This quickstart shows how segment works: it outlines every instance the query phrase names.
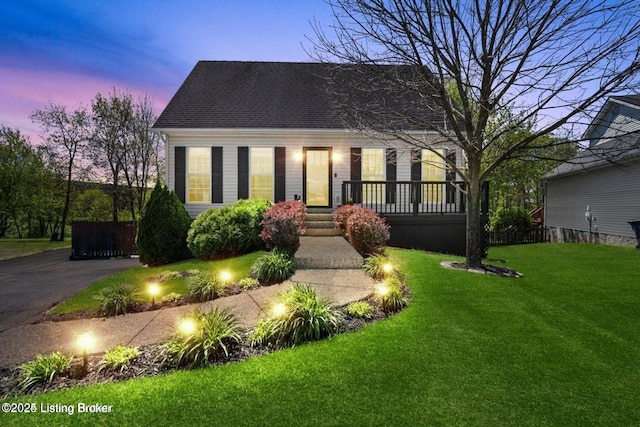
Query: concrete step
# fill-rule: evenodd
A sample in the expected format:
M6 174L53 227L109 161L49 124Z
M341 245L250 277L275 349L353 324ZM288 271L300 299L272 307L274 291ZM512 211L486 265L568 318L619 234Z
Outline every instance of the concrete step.
M307 213L305 217L305 222L310 221L328 221L333 222L333 216L332 214L324 213Z
M308 229L311 228L322 228L331 229L335 228L333 221L305 221L305 225Z
M307 208L307 214L331 214L335 211L331 208Z
M314 237L321 236L339 236L341 235L339 230L334 228L328 229L330 228L307 228L305 235L306 236L310 236Z

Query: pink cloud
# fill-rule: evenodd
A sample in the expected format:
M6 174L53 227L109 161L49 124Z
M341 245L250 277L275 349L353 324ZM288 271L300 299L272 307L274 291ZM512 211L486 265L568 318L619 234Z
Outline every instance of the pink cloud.
M170 98L172 88L132 87L123 82L109 81L100 78L66 72L58 72L20 69L0 67L0 121L0 125L20 129L22 133L30 137L31 141L37 144L41 141L38 126L32 123L28 116L34 111L43 108L51 102L74 108L81 105L89 106L92 100L98 92L105 94L109 93L114 86L117 90L127 90L131 92L134 98L146 92L153 98L157 114L161 112Z

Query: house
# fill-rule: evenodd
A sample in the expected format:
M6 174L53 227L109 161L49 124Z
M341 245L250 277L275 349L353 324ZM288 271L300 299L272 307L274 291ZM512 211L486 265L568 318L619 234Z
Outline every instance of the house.
M616 96L609 98L583 136L590 142L588 148L581 151L574 159L562 164L546 177L545 223L551 240L563 242L596 242L620 245L637 245L636 236L629 223L640 219L640 95Z
M430 151L412 148L399 141L382 141L366 133L353 130L335 94L340 91L331 77L338 64L276 62L199 61L154 124L154 130L162 135L165 141L167 184L179 197L192 217L209 208L223 206L244 198L265 198L275 201L301 199L311 211L317 208L334 209L346 202L362 203L387 216L392 228L392 241L401 242L403 233L415 240L415 231L409 223L393 226L391 215L397 223L403 215L412 217L415 225L415 214L449 214L446 218L434 219L433 231L425 230L425 240L441 240L439 248L445 252L464 253L464 204L459 185L453 183L456 176L446 169L442 158ZM438 153L461 164L463 157L453 146L442 143ZM406 130L428 141L439 141L436 132L408 125ZM431 109L426 112L429 120L442 122L445 115ZM449 228L450 234L439 229L453 220L461 230Z

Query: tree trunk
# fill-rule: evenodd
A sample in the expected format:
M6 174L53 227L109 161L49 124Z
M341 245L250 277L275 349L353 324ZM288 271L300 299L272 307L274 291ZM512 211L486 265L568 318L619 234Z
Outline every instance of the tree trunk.
M467 221L466 230L466 261L467 267L472 268L480 267L482 265L483 249L483 224L481 214L480 202L482 197L482 186L480 182L480 159L470 158L468 160L469 173L468 177L467 200L467 212L466 217Z
M61 229L59 237L59 241L64 241L65 237L65 231L68 213L70 208L70 199L72 179L73 159L69 162L66 190L65 199L65 203L63 209L61 225Z

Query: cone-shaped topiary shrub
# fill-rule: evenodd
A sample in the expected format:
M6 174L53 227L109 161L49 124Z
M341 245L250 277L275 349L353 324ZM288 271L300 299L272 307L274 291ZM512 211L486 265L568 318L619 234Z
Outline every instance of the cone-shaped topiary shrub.
M137 245L141 263L153 266L167 264L191 257L186 241L189 228L191 224L191 220L184 206L179 200L174 192L169 191L166 187L157 184L143 210L138 225Z

